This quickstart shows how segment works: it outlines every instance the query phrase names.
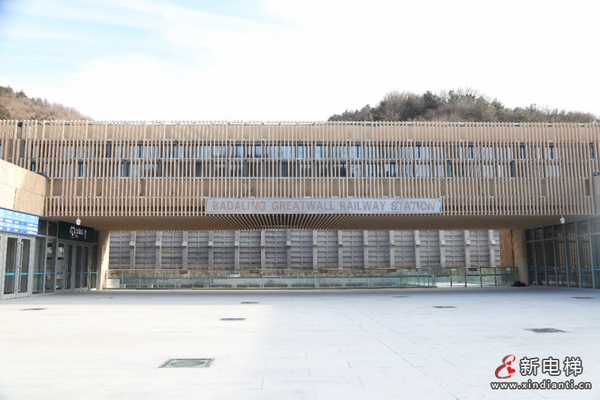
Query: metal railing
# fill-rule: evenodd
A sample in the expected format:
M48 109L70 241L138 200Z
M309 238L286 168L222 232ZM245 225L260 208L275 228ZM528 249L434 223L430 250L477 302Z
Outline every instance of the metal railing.
M511 267L479 267L475 268L451 268L374 269L362 270L356 269L328 270L201 270L108 270L105 288L110 289L222 289L315 288L389 288L412 287L462 287L509 286L516 280L517 270Z

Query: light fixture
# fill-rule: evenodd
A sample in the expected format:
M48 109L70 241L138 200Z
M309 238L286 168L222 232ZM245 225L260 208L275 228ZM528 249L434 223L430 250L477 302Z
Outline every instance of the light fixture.
M78 227L81 223L81 221L79 217L80 216L78 216L75 222L75 223Z
M561 216L560 221L561 224L565 224L565 220L564 216Z

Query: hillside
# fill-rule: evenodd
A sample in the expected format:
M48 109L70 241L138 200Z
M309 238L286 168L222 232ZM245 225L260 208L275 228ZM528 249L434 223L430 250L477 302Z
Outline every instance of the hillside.
M423 94L396 91L387 93L375 108L368 105L359 110L347 110L342 113L331 116L328 121L435 121L488 122L576 122L585 123L598 121L598 117L590 113L543 108L533 104L527 107L507 108L499 101L480 94L476 91L471 89L460 89L436 94L428 91Z
M57 103L49 103L46 99L34 98L28 98L23 91L16 92L10 87L6 87L0 86L0 119L27 120L91 120L91 118L80 113L73 108L67 107Z

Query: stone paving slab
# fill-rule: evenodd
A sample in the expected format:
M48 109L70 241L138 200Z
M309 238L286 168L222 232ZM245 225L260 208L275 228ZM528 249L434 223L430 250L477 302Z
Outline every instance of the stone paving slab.
M0 399L228 399L420 399L600 399L600 293L593 290L561 288L456 288L442 289L189 291L104 291L0 301ZM593 390L492 390L489 382L564 381L573 377L547 375L521 376L517 362L523 357L537 357L541 360L551 356L563 362L565 357L581 357L583 373L573 379L577 382L592 382ZM215 358L207 369L159 368L168 358ZM495 371L509 353L516 356L516 372L507 380L496 379ZM557 328L565 333L534 333L527 328ZM221 318L247 318L243 321L221 321ZM575 296L592 296L592 300L577 300ZM46 308L27 312L24 308ZM260 302L256 304L240 304L246 301ZM442 305L456 308L433 308Z

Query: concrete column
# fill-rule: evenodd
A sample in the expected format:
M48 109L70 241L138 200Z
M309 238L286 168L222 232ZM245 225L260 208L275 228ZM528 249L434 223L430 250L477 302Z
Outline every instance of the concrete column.
M286 230L286 268L292 268L291 246L292 242L291 241L291 232L288 228L288 230Z
M343 263L343 231L338 231L338 266L339 270L344 268Z
M363 257L364 257L363 261L363 265L365 269L369 268L369 258L368 239L368 231L363 231Z
M161 257L162 237L162 232L158 231L160 232L156 232L156 239L157 239L155 243L156 251L155 265L155 269L160 269L161 267Z
M318 267L318 232L316 231L312 231L312 237L313 249L312 254L313 258L312 259L313 268L315 271Z
M496 267L497 265L496 255L495 252L495 248L497 244L494 235L494 231L490 230L488 230L488 245L489 253L490 267Z
M103 230L98 232L98 272L97 289L101 290L106 288L106 283L109 266L110 240L110 231Z
M518 273L518 280L529 285L528 278L527 263L525 249L525 235L523 229L517 229L512 231L513 248L514 264L517 269Z
M469 267L471 266L470 255L470 247L471 243L470 240L469 231L465 229L464 234L464 241L465 261L465 267Z
M211 270L214 268L214 254L213 250L214 244L214 232L209 232L208 249L208 269Z
M129 258L130 256L130 269L135 269L135 265L136 245L136 232L130 232L130 240L129 244L130 252Z
M440 249L439 247L440 255L440 267L442 268L446 268L446 248L445 235L443 230L439 230L439 239Z
M417 268L421 268L420 245L421 247L419 232L417 229L416 231L414 231L415 254L415 267Z
M186 270L189 269L188 266L188 233L187 231L183 231L182 244L182 269Z
M239 271L240 267L240 254L239 250L240 238L240 233L239 231L235 231L234 236L234 269Z
M266 238L265 231L261 229L261 237L260 241L261 253L261 269L265 270L266 266Z
M390 264L390 268L395 268L395 238L394 231L389 231L389 246Z

